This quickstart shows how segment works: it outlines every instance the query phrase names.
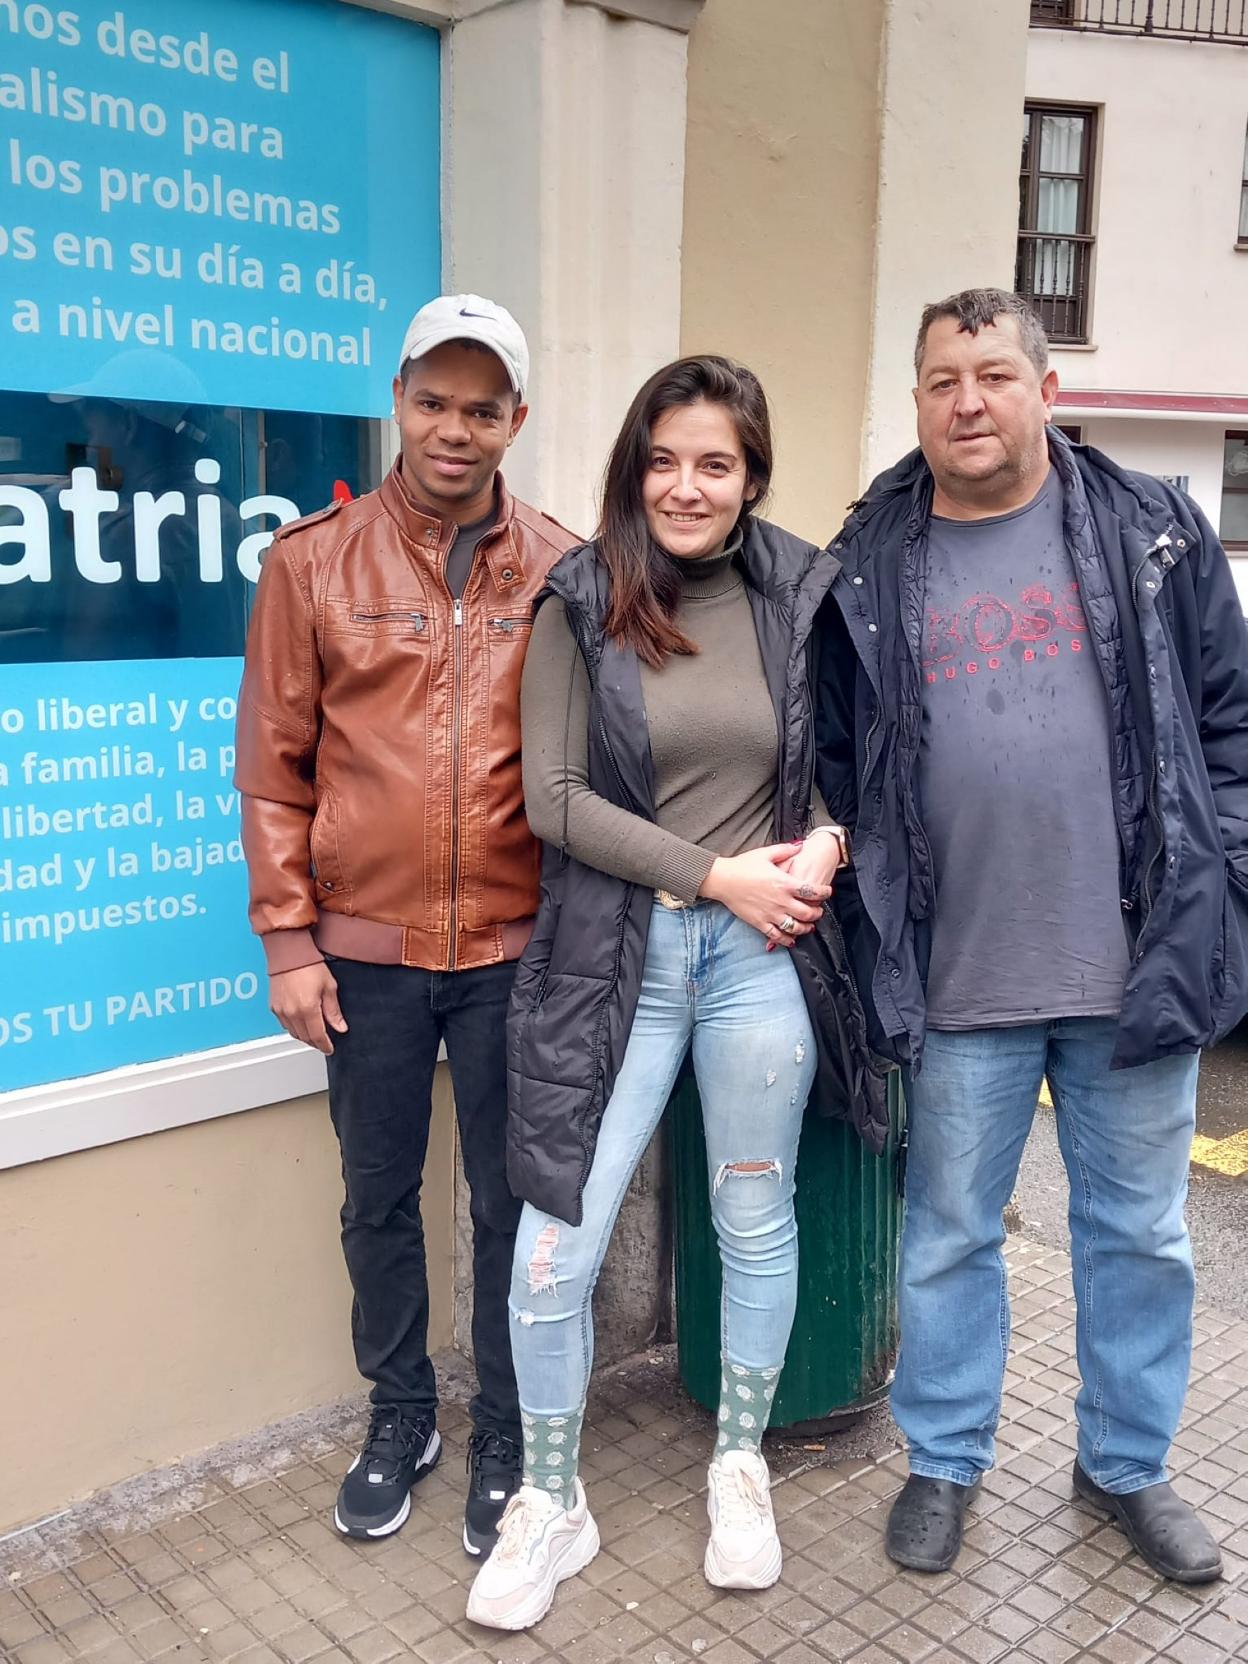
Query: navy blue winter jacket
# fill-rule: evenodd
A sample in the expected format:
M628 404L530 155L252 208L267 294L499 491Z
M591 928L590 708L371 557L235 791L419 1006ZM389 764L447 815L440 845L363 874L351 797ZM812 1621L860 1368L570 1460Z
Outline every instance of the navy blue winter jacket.
M1184 494L1151 477L1125 470L1092 448L1073 446L1050 427L1050 455L1064 485L1066 534L1094 649L1110 699L1122 907L1132 953L1113 1063L1120 1068L1212 1045L1248 1011L1248 635L1226 555L1202 513ZM917 450L875 481L830 547L842 567L823 610L816 653L818 782L830 810L856 833L852 882L838 879L837 902L878 1051L902 1063L919 1064L924 1032L924 982L936 896L917 783L927 534L934 483Z

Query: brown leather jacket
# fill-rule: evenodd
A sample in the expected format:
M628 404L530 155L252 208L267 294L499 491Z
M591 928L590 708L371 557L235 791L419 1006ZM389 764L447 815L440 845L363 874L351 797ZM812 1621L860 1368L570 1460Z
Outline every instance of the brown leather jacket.
M457 526L425 515L410 498L397 463L378 491L290 524L278 532L264 562L250 627L238 721L236 783L240 792L253 928L262 938L270 972L289 970L329 954L443 970L480 966L519 956L538 900L539 853L524 814L520 757L520 680L535 598L558 555L578 541L556 522L510 497L500 479L498 521L479 543L462 601L453 601L442 576Z

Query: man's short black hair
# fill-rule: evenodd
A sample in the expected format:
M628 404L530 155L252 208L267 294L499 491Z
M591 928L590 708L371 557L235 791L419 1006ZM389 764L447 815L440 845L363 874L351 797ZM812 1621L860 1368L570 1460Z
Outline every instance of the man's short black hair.
M1023 349L1042 378L1048 370L1048 340L1041 320L1030 304L1017 294L994 288L975 288L958 292L925 307L921 318L916 344L914 361L916 381L919 375L929 329L934 322L944 318L956 318L960 331L974 335L1003 315L1013 317L1017 323Z

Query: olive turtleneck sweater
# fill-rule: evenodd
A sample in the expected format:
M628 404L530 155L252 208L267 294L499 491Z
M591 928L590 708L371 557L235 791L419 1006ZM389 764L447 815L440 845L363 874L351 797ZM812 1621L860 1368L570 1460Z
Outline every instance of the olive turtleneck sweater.
M522 761L527 815L535 836L557 845L566 833L569 852L581 862L630 881L695 900L716 856L731 856L773 841L773 810L778 762L776 723L743 576L734 562L741 540L739 531L722 555L678 562L683 584L675 622L700 651L692 656L673 655L657 670L640 664L655 779L657 823L651 824L592 792L588 778L589 679L559 599L548 600L538 613L524 668L522 690ZM816 796L814 823L830 819Z

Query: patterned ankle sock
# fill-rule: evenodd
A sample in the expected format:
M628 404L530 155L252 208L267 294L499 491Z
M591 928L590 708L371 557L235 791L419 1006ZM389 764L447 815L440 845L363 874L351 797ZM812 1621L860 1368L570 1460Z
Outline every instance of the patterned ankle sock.
M758 1453L770 1416L772 1404L782 1366L751 1370L723 1359L721 1366L721 1390L715 1455L717 1459L732 1449Z
M534 1487L549 1495L559 1507L567 1509L572 1506L574 1481L577 1475L583 1412L551 1417L531 1415L522 1409L521 1416L524 1456L523 1483Z

